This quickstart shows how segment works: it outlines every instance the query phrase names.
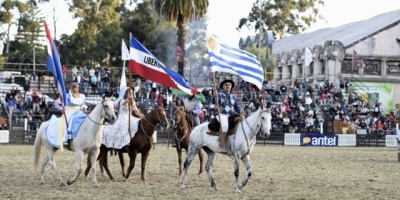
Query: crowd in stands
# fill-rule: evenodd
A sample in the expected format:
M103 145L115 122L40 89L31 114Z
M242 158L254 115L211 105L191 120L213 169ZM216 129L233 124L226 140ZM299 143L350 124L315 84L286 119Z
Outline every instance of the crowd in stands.
M350 81L343 78L338 78L333 82L324 81L317 84L308 83L307 80L301 81L296 80L289 85L282 85L273 86L270 81L265 81L261 90L249 83L243 81L235 88L233 93L240 99L242 109L247 116L261 106L271 108L273 119L273 129L286 133L295 132L320 133L321 124L326 120L345 121L348 125L348 133L355 133L357 129L367 129L371 135L378 136L395 133L398 118L394 113L384 114L381 106L378 102L373 107L352 89ZM66 82L78 82L82 93L98 94L104 97L118 98L119 84L114 81L112 71L108 68L98 68L72 67L72 77L69 81L65 75ZM173 95L170 89L150 81L137 78L133 83L135 98L143 112L147 113L156 105L164 106L172 120L173 110L178 105L182 105L183 96ZM59 97L51 102L47 101L45 95L39 95L34 89L31 93L29 89L24 93L17 90L11 90L6 95L4 108L13 107L14 112L23 113L30 120L34 120L35 116L44 121L43 116L48 114L50 110L60 110L62 106ZM211 98L212 90L204 90L205 99L200 117L201 122L208 121L214 117L215 106L211 104ZM39 76L34 72L29 76L29 81L40 81ZM65 69L64 74L70 69Z

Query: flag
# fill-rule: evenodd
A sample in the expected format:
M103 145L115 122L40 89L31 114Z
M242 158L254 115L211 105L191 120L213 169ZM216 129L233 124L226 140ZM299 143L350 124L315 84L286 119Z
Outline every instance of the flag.
M114 103L115 105L119 103L123 98L127 88L127 84L125 70L125 64L122 69L121 77L120 82L119 91L118 95L119 93L118 99L114 101Z
M65 85L62 72L62 66L60 62L60 58L55 44L52 38L48 27L45 21L44 22L45 30L46 34L47 52L47 62L46 66L48 70L52 73L55 78L58 90L62 98L63 107L64 106L66 106L66 92Z
M241 77L245 81L253 84L261 90L263 82L263 70L261 65L256 56L245 51L227 46L218 42L214 36L209 36L207 42L211 66L211 72L225 72L237 75Z
M185 81L181 75L174 71L166 67L138 41L133 37L131 37L130 42L130 54L129 71L134 72L138 74L142 77L151 81L153 81L168 87L178 89L183 91L188 94L196 94L200 92L194 88L191 88L189 84Z
M123 61L129 60L129 51L123 39L122 40L121 51L122 55L121 57Z
M309 66L312 61L312 54L311 50L307 47L305 47L305 51L304 54L305 52L304 58L304 62L305 66Z
M177 41L176 43L175 56L175 60L178 62L183 62L184 60L184 51L181 47Z
M358 54L357 53L354 49L353 51L352 64L352 69L355 70L353 69L358 69L362 68L363 64L363 61L360 55Z

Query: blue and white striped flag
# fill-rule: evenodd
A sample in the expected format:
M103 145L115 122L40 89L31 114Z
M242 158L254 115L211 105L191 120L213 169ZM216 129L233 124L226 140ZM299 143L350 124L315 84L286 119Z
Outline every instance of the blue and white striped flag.
M208 47L211 66L211 72L224 72L234 74L239 76L245 81L251 83L257 87L261 90L264 78L263 71L262 67L256 56L246 51L235 48L230 47L227 45L219 43L215 37L209 35L207 42L207 47Z

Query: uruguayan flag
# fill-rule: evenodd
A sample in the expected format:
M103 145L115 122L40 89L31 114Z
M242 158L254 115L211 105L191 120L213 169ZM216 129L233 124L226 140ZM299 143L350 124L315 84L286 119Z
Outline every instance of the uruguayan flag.
M230 47L227 45L219 43L215 37L209 35L207 42L209 52L211 67L211 72L224 72L234 74L240 76L244 81L249 82L253 84L261 90L264 78L263 71L262 67L256 56L243 50L238 49Z

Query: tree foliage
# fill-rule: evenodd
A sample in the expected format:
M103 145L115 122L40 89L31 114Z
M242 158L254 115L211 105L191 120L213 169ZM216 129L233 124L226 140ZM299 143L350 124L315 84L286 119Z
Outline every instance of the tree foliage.
M267 29L273 31L279 39L288 34L297 34L309 27L319 19L323 19L317 8L318 5L324 5L324 0L257 0L254 4L248 16L240 20L239 23L238 29L241 29L244 25L251 29L264 31Z
M177 39L177 46L185 52L185 49L186 21L199 20L207 13L208 4L209 6L208 0L199 0L195 1L179 0L153 0L154 8L159 15L164 17L168 21L176 21L178 29L177 34L178 38ZM184 60L180 60L178 63L178 73L183 76L184 68Z

